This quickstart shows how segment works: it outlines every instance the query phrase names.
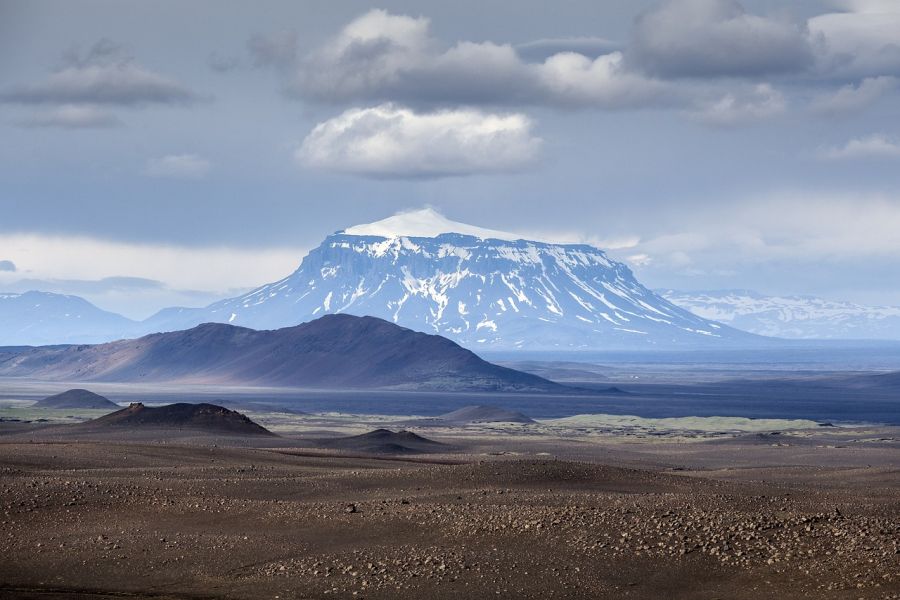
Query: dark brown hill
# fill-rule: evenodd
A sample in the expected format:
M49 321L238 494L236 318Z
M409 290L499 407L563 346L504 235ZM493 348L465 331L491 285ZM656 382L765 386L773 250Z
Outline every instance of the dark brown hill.
M444 444L423 437L409 431L402 431L396 432L386 429L377 429L364 434L318 441L318 445L326 448L344 450L374 454L417 454L447 451L449 447Z
M219 433L225 433L239 435L275 435L240 413L220 406L203 403L199 404L179 403L155 407L148 407L141 403L132 403L129 407L82 424L86 428L176 429L188 429Z
M373 388L428 389L446 391L500 391L564 393L570 389L537 376L488 363L470 351L443 337L416 332L377 318L345 315L329 315L310 322L280 330L259 331L222 324L207 323L185 331L149 335L141 338L96 345L33 348L17 354L0 356L0 375L62 380L133 382L177 382L334 388Z
M102 396L84 389L73 389L45 398L37 402L32 406L36 408L71 409L108 409L113 410L121 408L117 404Z

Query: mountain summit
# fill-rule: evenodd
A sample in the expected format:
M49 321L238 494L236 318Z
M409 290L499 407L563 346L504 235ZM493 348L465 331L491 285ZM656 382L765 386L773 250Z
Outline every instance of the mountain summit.
M435 237L442 234L453 233L484 239L495 239L511 241L522 238L511 233L474 226L450 220L432 208L424 208L419 210L401 213L373 223L354 226L346 229L339 233L356 236L370 236L387 238L410 237Z
M586 244L562 244L522 239L513 234L452 222L430 208L335 232L309 253L294 274L239 297L221 301L202 309L168 310L147 323L158 330L182 329L210 320L264 330L294 325L331 313L376 316L411 329L443 335L471 349L511 349L550 350L703 347L719 343L752 342L754 337L694 315L642 286L627 266L610 259L603 251Z

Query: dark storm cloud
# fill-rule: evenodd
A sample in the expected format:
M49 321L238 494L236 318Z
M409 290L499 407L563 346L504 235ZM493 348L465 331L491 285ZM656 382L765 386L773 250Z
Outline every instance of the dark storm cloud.
M125 56L121 46L109 40L103 39L96 43L84 54L74 51L66 52L62 66L40 82L16 86L0 94L0 101L24 104L101 105L138 106L152 104L190 104L199 99L198 95L182 84L139 65L131 57Z
M627 55L628 62L650 74L665 77L753 77L802 71L812 66L814 59L813 47L804 28L786 21L749 14L741 4L733 0L668 0L637 17Z

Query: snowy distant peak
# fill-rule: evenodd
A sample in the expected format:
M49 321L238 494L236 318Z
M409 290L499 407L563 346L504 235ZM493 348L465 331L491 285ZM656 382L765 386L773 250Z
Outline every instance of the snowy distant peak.
M674 290L664 290L657 292L673 303L702 317L718 321L739 329L762 335L788 338L811 339L900 339L900 307L880 306L864 306L848 302L833 301L809 296L769 296L747 290L723 290L686 292Z
M482 239L497 239L511 241L523 239L521 235L479 227L450 220L431 207L418 210L401 213L373 223L354 226L338 233L356 236L368 236L388 238L413 237L433 238L443 234L453 233L471 236Z
M46 292L30 291L22 293L0 293L0 346L31 345L67 343L90 343L124 337L137 323L117 314L104 311L80 297Z

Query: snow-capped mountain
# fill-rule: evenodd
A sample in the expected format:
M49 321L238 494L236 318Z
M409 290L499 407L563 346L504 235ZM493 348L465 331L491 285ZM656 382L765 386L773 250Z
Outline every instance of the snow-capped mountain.
M150 320L147 325L158 330L182 329L208 320L259 329L273 329L298 324L332 312L376 316L415 330L440 334L473 349L587 349L702 346L751 340L755 337L729 328L681 309L640 284L626 265L610 259L603 251L588 245L529 241L510 234L449 221L429 208L336 232L306 256L294 274L239 297L221 301L203 309L168 309Z
M745 290L731 290L684 292L672 290L666 290L659 292L668 300L700 316L727 324L733 327L761 335L800 339L871 339L900 340L900 307L873 307L844 302L836 302L808 296L768 296Z
M120 315L102 310L80 297L45 292L31 291L19 294L0 294L0 346L103 342L124 337L133 331L138 324Z

